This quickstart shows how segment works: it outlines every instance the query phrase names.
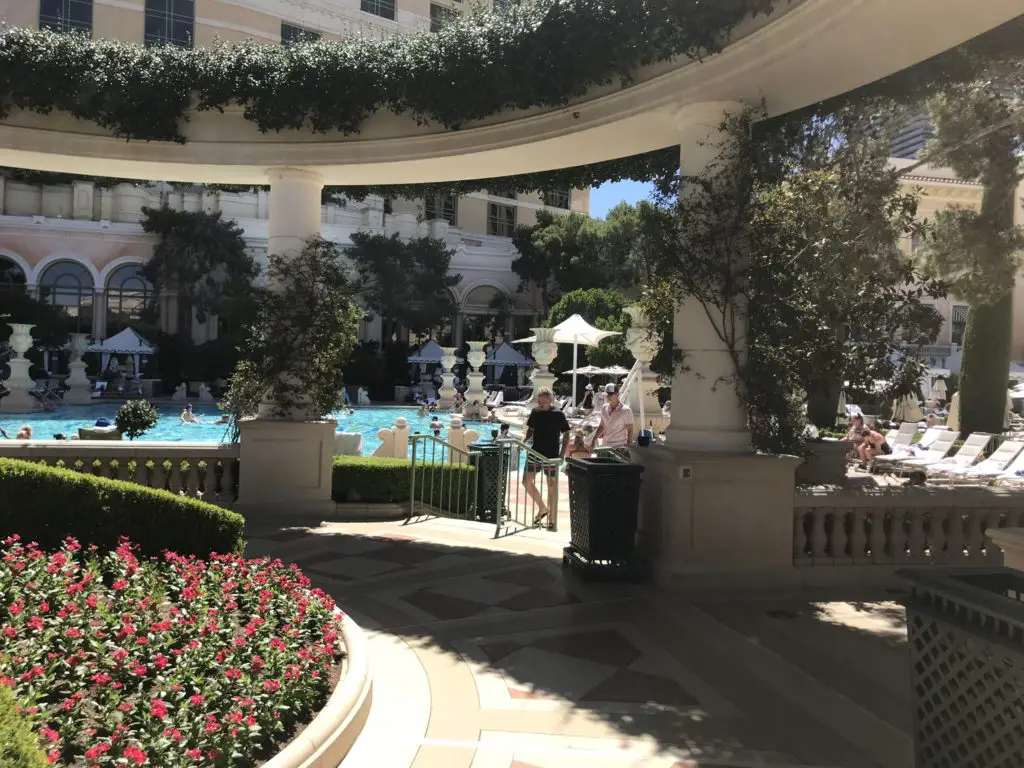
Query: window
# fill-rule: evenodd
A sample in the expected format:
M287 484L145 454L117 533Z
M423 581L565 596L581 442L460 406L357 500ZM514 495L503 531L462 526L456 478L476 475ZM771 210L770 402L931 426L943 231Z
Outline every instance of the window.
M73 321L71 332L92 334L92 327L94 282L91 274L85 266L79 263L70 261L59 261L47 267L40 280L40 298L44 301L60 310Z
M456 226L457 216L457 204L455 196L441 196L434 198L428 198L425 200L424 213L424 218L428 220L442 219L448 222L452 226Z
M322 34L318 32L282 22L281 25L281 41L283 45L289 45L301 42L314 42L321 39Z
M169 44L185 47L192 47L194 42L194 0L145 0L144 42L147 46Z
M143 275L141 265L129 264L118 268L111 275L107 283L107 336L111 336L133 323L142 320L147 306L153 295L153 287Z
M437 32L446 22L454 17L457 13L452 9L438 4L430 3L430 32Z
M570 190L559 190L545 191L542 196L543 202L545 206L558 208L567 210L570 208L571 196Z
M951 343L958 345L962 345L968 318L969 310L969 306L965 305L954 305L952 308L952 322Z
M63 33L78 32L91 36L93 17L93 0L40 0L39 27Z
M24 292L26 287L27 282L25 273L21 266L11 259L0 255L0 293L5 293Z
M517 199L517 193L512 189L504 188L498 187L500 188L489 189L488 191L491 196L500 198L513 200Z
M488 208L488 234L493 235L507 237L511 237L515 234L517 208L514 206L496 203L489 203Z
M391 20L395 20L395 0L360 0L360 9L364 12L370 13Z

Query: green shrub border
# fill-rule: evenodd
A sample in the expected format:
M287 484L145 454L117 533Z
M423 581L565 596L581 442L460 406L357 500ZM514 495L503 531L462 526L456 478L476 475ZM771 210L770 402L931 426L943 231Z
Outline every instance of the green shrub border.
M475 12L450 19L437 33L374 39L358 36L338 42L319 41L281 47L253 41L207 48L150 47L37 30L9 29L0 38L0 118L19 108L45 114L57 110L96 124L125 139L185 142L181 127L193 103L201 110L220 110L240 104L246 118L264 132L298 129L357 134L368 116L383 109L454 129L506 110L561 106L595 86L617 82L627 86L638 67L679 56L696 57L721 50L732 30L747 17L770 14L778 0L537 0L500 11Z
M50 764L40 745L39 740L28 723L15 709L16 703L12 690L0 682L0 766L7 768L44 768Z
M244 518L239 514L199 500L135 484L15 459L0 459L0 535L20 534L24 541L36 541L44 549L54 549L68 536L74 536L84 545L95 545L105 551L115 548L121 536L127 536L147 556L158 555L165 550L206 558L211 552L241 554L244 550Z
M332 477L332 499L338 503L408 503L411 498L411 461L406 459L370 457L339 456L334 458ZM429 504L444 505L447 513L463 516L471 515L476 479L476 468L465 464L419 464L417 499Z

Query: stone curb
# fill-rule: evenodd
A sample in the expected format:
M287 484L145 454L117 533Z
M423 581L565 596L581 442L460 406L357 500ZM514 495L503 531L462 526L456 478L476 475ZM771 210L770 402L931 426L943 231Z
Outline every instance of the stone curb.
M367 636L351 617L345 616L342 625L342 632L347 654L343 677L320 712L303 732L294 739L280 752L264 764L263 768L336 768L345 757L361 732L369 714L372 697L372 686Z

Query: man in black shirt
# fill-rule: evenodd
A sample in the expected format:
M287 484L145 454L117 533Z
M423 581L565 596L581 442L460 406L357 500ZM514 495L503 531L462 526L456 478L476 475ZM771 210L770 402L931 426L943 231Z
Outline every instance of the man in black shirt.
M552 459L562 459L566 454L569 442L569 425L563 412L553 409L553 394L549 388L540 388L537 398L538 405L533 410L527 420L526 441L532 441L532 449L543 456ZM535 502L539 511L534 517L534 524L540 523L554 506L557 491L558 467L534 460L527 456L523 482L528 496ZM547 505L544 501L535 481L537 472L543 472L547 480L548 494Z

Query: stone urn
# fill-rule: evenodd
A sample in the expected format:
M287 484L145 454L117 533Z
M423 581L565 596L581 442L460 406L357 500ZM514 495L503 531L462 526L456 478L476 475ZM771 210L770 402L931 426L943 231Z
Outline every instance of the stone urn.
M531 353L539 368L532 374L533 389L530 400L535 402L537 394L541 388L553 388L555 377L549 370L550 365L557 355L557 345L554 341L555 328L531 328L536 336L531 348Z
M31 363L24 355L33 345L31 331L35 325L29 324L10 323L13 330L9 340L13 355L9 362L10 375L4 383L9 392L0 402L0 409L6 412L21 413L36 411L41 409L41 402L29 394L35 385L29 374Z
M90 382L86 374L86 363L81 360L88 347L88 334L76 333L70 336L71 361L69 365L70 374L65 383L69 388L64 397L65 402L71 404L87 404L91 401L90 390Z
M471 371L467 373L468 387L465 393L466 402L463 411L464 415L472 416L478 418L482 415L481 411L486 395L483 388L484 374L479 371L486 358L484 350L488 342L484 341L469 341L468 345L470 349L467 355L467 360Z
M808 452L804 462L796 470L796 481L798 485L821 486L825 485L842 486L846 484L848 455L854 446L853 441L824 438L807 444Z
M453 369L457 360L455 347L442 347L442 356L440 364L442 369L442 385L438 393L439 399L439 406L444 409L448 409L452 406L456 392L454 385L454 374Z
M632 305L623 309L631 317L631 325L626 334L626 343L627 347L641 366L638 378L630 389L628 395L629 404L634 414L637 434L641 429L650 427L657 434L667 429L670 420L663 415L657 396L659 385L657 376L650 368L650 364L658 352L658 345L650 339L648 319L639 305Z

